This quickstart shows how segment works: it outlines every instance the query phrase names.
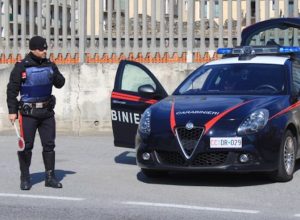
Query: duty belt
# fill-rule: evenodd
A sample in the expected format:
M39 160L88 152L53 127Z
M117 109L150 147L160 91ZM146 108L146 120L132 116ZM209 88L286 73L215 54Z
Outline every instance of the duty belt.
M23 106L29 106L31 108L43 108L47 107L47 106L49 103L49 101L45 101L47 102L43 102L31 103L24 103Z

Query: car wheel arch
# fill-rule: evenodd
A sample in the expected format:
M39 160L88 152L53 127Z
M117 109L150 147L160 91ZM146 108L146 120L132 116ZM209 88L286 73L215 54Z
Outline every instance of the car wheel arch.
M299 133L296 127L293 123L290 123L287 127L285 131L286 133L289 129L295 138L296 140L297 145L296 143L296 150L295 148L296 152L296 156L298 154L298 150L299 146L298 147L299 143Z
M290 130L298 142L298 134L297 136L298 132L296 126L292 123L291 123L287 126L286 131L289 130Z
M295 171L295 165L298 146L297 145L297 140L292 130L290 129L293 129L293 126L289 127L288 125L287 129L285 129L280 146L280 148L278 160L278 165L277 163L278 168L274 171L269 173L269 177L274 181L282 182L286 182L291 180L293 179L293 175ZM292 138L294 142L294 146L293 144L294 149L293 168L292 172L289 172L292 170L288 170L286 162L290 163L288 158L287 157L290 152L286 152L288 146L287 144L288 138Z

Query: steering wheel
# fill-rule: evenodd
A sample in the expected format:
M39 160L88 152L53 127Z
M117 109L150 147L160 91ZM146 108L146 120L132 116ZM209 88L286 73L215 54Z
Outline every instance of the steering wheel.
M267 84L262 84L264 85L261 85L255 88L255 90L259 90L268 89L275 91L273 92L278 92L278 89L271 85Z

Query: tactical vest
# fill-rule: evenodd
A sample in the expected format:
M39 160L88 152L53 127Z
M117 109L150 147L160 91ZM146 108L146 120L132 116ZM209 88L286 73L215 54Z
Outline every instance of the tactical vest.
M30 68L26 68L26 76L21 78L26 78L24 83L21 84L20 94L21 96L21 101L25 103L32 103L41 102L45 101L49 99L52 93L53 79L53 71L52 67L28 67Z

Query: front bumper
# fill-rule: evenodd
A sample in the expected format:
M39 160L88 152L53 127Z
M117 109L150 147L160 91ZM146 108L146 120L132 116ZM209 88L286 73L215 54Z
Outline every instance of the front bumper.
M272 159L266 158L264 156L267 152L260 152L255 147L250 145L245 148L236 150L237 149L223 150L225 149L210 150L198 149L190 159L186 159L179 147L173 146L172 147L168 146L164 149L160 148L150 147L148 143L144 143L142 138L137 134L136 141L136 153L137 165L142 168L155 170L178 171L183 171L224 172L268 172L276 170L278 167L277 160L279 151L279 147L277 152L272 152ZM239 157L243 154L249 155L249 161L244 163L240 162ZM150 154L150 160L144 160L142 156L146 151Z

